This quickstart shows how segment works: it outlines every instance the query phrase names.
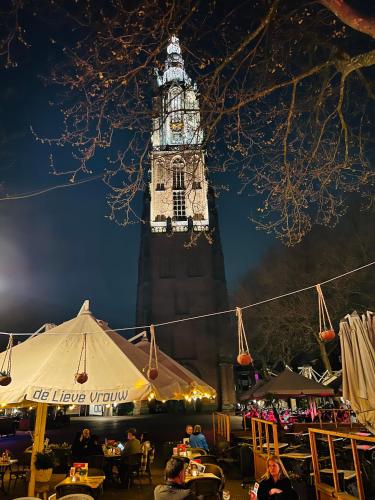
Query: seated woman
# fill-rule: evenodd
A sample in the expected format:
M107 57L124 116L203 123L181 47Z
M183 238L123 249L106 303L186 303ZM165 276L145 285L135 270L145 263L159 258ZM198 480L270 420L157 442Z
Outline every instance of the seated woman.
M254 492L250 492L250 499L253 500L257 499L260 500L298 500L298 494L293 489L287 473L279 457L271 456L267 459L267 472L264 474L258 488L257 497Z
M206 439L204 435L201 431L201 427L200 425L196 425L194 426L193 435L192 433L189 439L189 443L192 448L201 448L208 452L209 450L208 445Z

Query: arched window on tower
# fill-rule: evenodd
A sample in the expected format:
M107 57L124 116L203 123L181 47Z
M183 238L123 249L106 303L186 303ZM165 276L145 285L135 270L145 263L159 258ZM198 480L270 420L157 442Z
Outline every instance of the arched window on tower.
M185 177L184 164L182 160L178 158L173 161L172 167L173 181L173 190L184 190L185 188Z

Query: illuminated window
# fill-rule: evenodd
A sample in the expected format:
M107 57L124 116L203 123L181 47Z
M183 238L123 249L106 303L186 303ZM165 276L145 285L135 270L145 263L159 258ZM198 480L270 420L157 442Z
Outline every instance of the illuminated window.
M173 175L173 190L181 190L185 189L185 182L184 165L182 160L178 159L177 159L175 160L174 160L172 169Z
M179 190L181 191L174 191L173 194L173 208L174 220L186 220L186 212L185 199L185 195L184 191Z

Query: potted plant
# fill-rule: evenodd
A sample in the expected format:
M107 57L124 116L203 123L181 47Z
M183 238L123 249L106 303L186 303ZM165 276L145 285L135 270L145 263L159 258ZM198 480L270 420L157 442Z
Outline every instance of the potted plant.
M35 470L36 468L35 480L38 482L46 482L50 481L52 475L54 463L52 453L47 453L37 452L35 460Z

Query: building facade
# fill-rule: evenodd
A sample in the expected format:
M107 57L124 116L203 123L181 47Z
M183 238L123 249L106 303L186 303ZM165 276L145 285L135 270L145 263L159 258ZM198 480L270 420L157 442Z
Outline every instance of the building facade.
M163 72L157 75L157 90L154 102L151 160L151 177L148 190L145 195L138 275L137 306L137 325L156 324L228 309L228 301L223 258L214 194L208 183L207 177L197 88L186 73L178 38L172 35L167 48L167 56ZM220 407L231 408L234 403L233 360L236 341L234 324L226 314L161 326L156 329L156 339L160 348L212 385L218 390Z

